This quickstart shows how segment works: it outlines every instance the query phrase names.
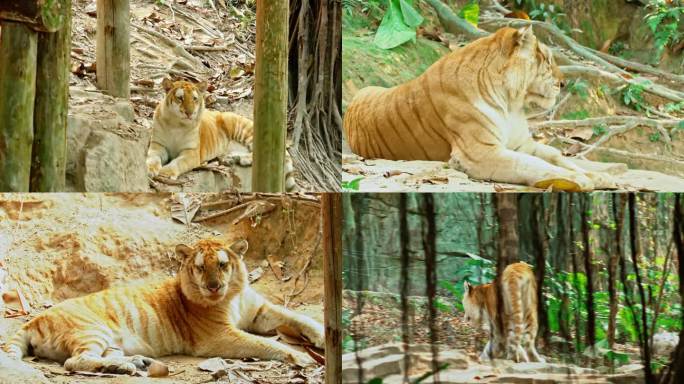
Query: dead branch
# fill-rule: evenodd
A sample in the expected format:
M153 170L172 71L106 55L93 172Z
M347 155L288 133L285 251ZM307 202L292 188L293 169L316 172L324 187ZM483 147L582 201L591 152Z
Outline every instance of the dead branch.
M651 66L627 60L589 48L589 50L596 54L598 56L624 69L636 72L646 73L657 76L673 82L683 84L684 82L684 76L671 73L660 70Z
M488 36L491 33L479 29L453 13L449 7L440 0L425 0L429 5L433 7L438 16L440 22L447 32L459 35L464 35L469 39L475 39Z
M606 116L579 120L558 120L542 122L531 124L531 129L536 131L547 128L557 128L561 127L566 128L591 127L603 124L607 125L626 124L633 122L641 125L645 125L653 127L657 127L659 125L665 128L669 128L677 126L680 122L680 120L660 120L637 116Z

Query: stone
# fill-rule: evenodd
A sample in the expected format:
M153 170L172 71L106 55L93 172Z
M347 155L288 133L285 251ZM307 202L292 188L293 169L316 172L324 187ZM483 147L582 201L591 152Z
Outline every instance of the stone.
M4 352L0 350L0 384L26 384L49 383L49 382L42 372L21 361L14 360Z
M633 364L629 364L621 366L615 369L616 373L633 373L638 372L643 373L644 366L640 363L631 363Z
M653 337L653 351L654 355L660 356L669 357L675 349L679 342L679 335L674 332L657 332Z

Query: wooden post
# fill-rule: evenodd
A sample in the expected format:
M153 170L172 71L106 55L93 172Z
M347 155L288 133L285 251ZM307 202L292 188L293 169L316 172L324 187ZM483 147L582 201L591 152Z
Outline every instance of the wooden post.
M33 132L37 39L36 33L24 24L10 21L0 21L1 34L0 39L0 192L28 192Z
M288 32L289 4L287 0L257 0L256 29L256 53L254 111L254 125L255 133L253 149L252 192L282 192L284 188L283 174L285 154L285 141L287 126L287 86Z
M31 167L30 188L31 192L56 192L63 191L65 187L66 155L66 131L68 107L71 30L71 0L64 0L67 10L63 28L53 33L38 33L38 45L34 118L34 136Z
M342 274L342 243L341 230L343 213L342 208L341 193L324 193L322 197L322 208L324 251L324 282L325 300L324 305L326 336L325 360L326 364L325 384L341 384L341 357L342 351L341 336Z
M130 90L129 85L129 68L130 64L129 49L129 0L97 0L96 56L96 75L98 88L115 97L128 98Z

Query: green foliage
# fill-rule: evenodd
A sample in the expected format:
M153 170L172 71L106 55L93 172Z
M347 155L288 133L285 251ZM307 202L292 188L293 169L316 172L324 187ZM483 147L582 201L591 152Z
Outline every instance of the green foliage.
M390 49L401 45L409 41L416 42L416 28L423 22L423 18L412 6L412 0L389 0L388 8L375 35L374 44L383 49Z
M569 31L569 26L567 22L567 16L558 5L545 3L539 3L535 0L514 0L514 8L525 10L531 19L541 21L549 22L555 25L565 32Z
M341 185L343 190L358 191L360 187L360 183L363 178L364 177L360 177L349 181L342 181Z
M656 65L661 59L664 49L668 46L677 44L684 39L684 33L679 27L681 17L684 15L684 5L681 0L677 0L670 2L666 2L663 0L649 0L648 8L652 11L645 16L646 23L653 34L656 53L653 60Z
M589 94L588 95L589 84L586 80L580 79L575 79L577 80L572 80L568 83L567 90L573 94L578 95L582 100L586 100L588 98Z
M624 42L620 41L615 41L610 45L609 50L608 49L609 54L616 56L621 57L624 52L626 48L626 46Z
M605 135L608 131L608 127L606 123L600 123L602 124L595 125L593 128L593 133L598 137Z
M677 103L674 102L666 104L664 107L665 112L668 113L681 112L684 108L684 101Z
M584 109L583 109L573 112L569 112L562 115L561 118L563 120L583 120L589 118L590 116L588 111Z
M649 135L649 141L654 143L660 141L661 137L661 136L659 132L656 132Z
M623 89L622 94L622 100L625 105L634 109L638 111L641 111L647 108L646 102L643 97L643 92L645 88L650 82L648 81L644 81L640 83L632 83Z
M474 26L477 27L479 20L480 9L479 5L478 0L470 0L470 2L465 5L459 12L458 16Z

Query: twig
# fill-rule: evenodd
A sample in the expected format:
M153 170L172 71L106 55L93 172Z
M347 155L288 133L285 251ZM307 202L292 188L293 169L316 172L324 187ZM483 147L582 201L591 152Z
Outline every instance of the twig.
M558 120L542 122L531 124L531 129L536 130L547 128L551 128L566 127L570 128L587 127L604 124L609 125L622 124L626 124L631 122L635 122L639 124L655 127L660 124L664 128L677 126L681 120L660 120L637 116L606 116L579 120Z
M567 102L572 95L572 93L568 92L559 102L550 109L534 115L528 117L528 120L543 117L547 115L549 115L548 120L554 120L556 114L558 110L561 106Z
M680 83L680 84L684 83L684 76L671 73L660 70L651 66L627 60L608 54L589 48L588 49L598 56L620 67L637 72L652 74L660 78L664 78L670 81Z
M199 51L197 52L206 51L227 51L231 49L232 49L232 47L226 46L187 46L183 47L188 51Z

